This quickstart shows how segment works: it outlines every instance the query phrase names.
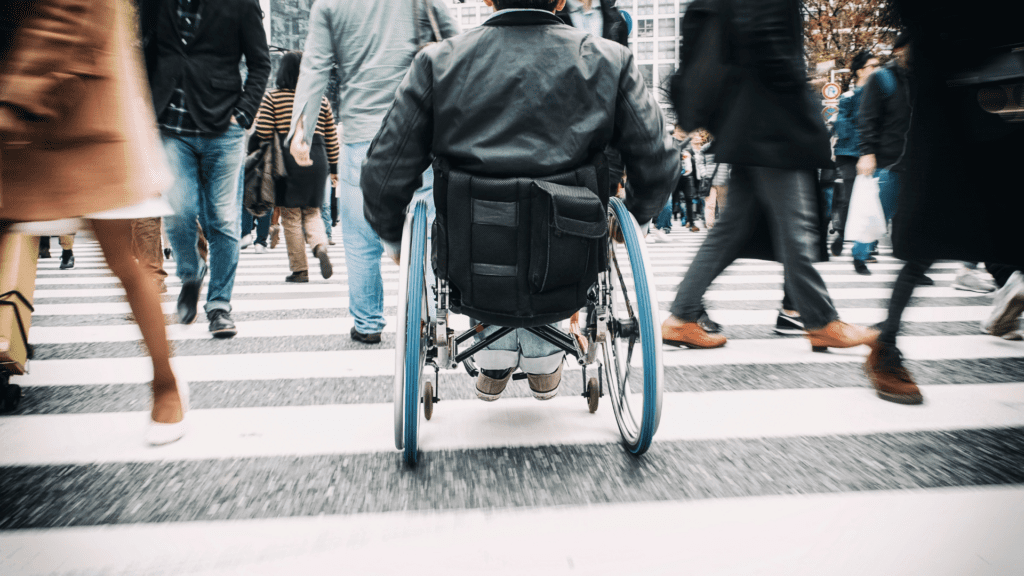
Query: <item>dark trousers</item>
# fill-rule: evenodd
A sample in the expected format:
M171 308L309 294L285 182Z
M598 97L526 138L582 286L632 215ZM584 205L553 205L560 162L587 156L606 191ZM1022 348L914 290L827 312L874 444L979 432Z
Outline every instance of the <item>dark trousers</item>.
M847 156L836 156L836 166L843 181L841 186L838 182L834 187L832 206L832 228L837 232L842 233L845 228L845 223L848 213L854 180L856 176L856 164L859 157Z
M243 208L242 213L241 236L244 237L250 234L255 226L257 235L254 244L258 244L266 246L271 222L271 213L267 213L264 217L256 218Z
M883 323L879 342L895 347L897 335L900 329L902 314L908 305L914 290L927 270L932 266L935 260L923 260L919 261L907 261L898 275L889 304L887 318Z
M814 171L808 170L792 170L734 165L729 190L729 201L720 219L710 231L683 279L671 308L672 314L685 322L697 322L704 310L703 295L717 276L738 257L749 241L759 219L763 217L768 219L775 256L783 263L786 288L809 330L819 329L838 318L824 282L812 263L818 258L818 244L820 219Z

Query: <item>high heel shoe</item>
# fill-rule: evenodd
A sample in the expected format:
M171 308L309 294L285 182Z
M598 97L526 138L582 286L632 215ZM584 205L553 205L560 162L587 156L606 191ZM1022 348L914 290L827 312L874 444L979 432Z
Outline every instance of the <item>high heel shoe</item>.
M162 423L156 422L151 419L147 428L145 435L145 440L149 445L156 446L172 443L183 437L187 429L187 425L189 390L188 383L180 377L177 381L177 389L181 403L182 413L182 420L175 423Z

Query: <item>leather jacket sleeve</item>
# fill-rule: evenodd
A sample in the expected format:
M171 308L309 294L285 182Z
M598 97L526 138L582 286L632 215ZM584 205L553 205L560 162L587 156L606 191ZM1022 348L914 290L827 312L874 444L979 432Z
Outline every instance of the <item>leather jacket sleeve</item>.
M364 199L364 215L371 227L385 242L398 243L401 239L405 211L422 180L422 174L430 164L433 133L432 99L433 95L431 64L427 54L438 47L434 45L418 52L409 71L397 91L396 99L387 113L377 134L371 143L362 166L360 182Z
M83 80L100 76L96 63L110 36L113 20L110 3L91 0L38 0L17 33L14 47L0 77L0 105L12 106L17 113L35 120L50 121L58 118L72 108L81 92Z
M667 132L661 111L645 84L631 52L623 49L626 60L620 77L615 112L615 129L611 145L621 153L628 178L636 194L628 196L625 201L627 207L641 225L649 221L665 206L669 196L676 186L680 170L679 150L673 145L674 140Z

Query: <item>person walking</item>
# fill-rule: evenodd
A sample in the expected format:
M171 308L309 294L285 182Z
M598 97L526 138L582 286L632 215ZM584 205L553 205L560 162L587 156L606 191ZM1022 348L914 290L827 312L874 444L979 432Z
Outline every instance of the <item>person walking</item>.
M59 235L59 243L62 249L61 261L59 265L61 270L74 268L75 261L73 249L75 234ZM48 235L40 237L39 258L51 258L50 251L51 237Z
M832 255L839 256L842 252L845 238L844 231L854 181L857 173L856 164L860 155L858 130L857 128L858 114L864 87L870 77L879 67L879 61L869 50L863 50L852 59L850 64L851 86L841 97L838 106L838 112L834 126L836 140L834 148L835 164L842 180L842 186L836 186L832 208L832 226L837 235L831 246ZM865 263L854 260L856 271L867 270Z
M231 317L231 298L239 256L241 208L238 197L238 179L244 157L245 131L252 125L272 67L258 0L143 0L140 12L147 67L156 117L176 181L168 196L175 213L165 219L182 287L176 304L180 323L191 324L196 320L199 295L207 270L197 251L197 218L209 244L210 281L205 309L213 337L230 338L238 332ZM239 66L244 55L247 75L243 86Z
M162 311L154 283L135 261L132 251L124 249L132 243L131 224L134 218L158 216L171 210L159 195L173 183L156 131L154 115L145 103L148 97L127 0L96 0L89 2L62 0L35 0L13 38L13 50L0 57L0 182L0 233L48 234L56 229L83 226L91 227L110 269L120 280L152 361L152 406L145 441L154 445L174 442L185 433L188 398L188 384L172 370Z
M705 224L707 231L714 227L717 217L724 212L728 190L730 168L728 164L717 162L715 152L715 141L713 137L709 137L707 143L703 145L701 152L703 162L706 185L708 192L705 201Z
M816 188L816 170L830 165L829 134L807 91L799 0L761 0L753 3L734 4L732 48L737 55L730 86L730 100L721 104L719 125L711 127L717 138L716 161L732 164L728 206L700 248L677 291L669 316L661 326L664 343L695 348L716 348L726 345L726 336L709 333L697 323L704 311L702 296L717 276L739 256L780 259L785 269L785 285L802 319L813 349L844 348L873 343L878 331L841 322L822 279L812 263L827 256ZM673 100L678 118L689 118L678 99ZM755 252L746 254L748 244Z
M309 282L308 266L305 245L308 241L314 256L319 260L321 276L326 279L332 277L333 269L328 253L328 240L322 216L322 210L329 171L331 183L336 183L339 152L339 144L331 107L327 99L323 96L311 148L312 166L306 167L297 164L288 150L283 150L287 177L276 182L276 204L280 209L291 275L285 278L286 282ZM258 149L262 141L284 137L290 128L296 88L302 57L302 52L288 52L281 58L276 79L276 88L265 95L256 119L256 131L249 144L249 150Z
M344 145L341 152L338 198L349 283L349 313L356 321L349 336L357 342L377 344L385 323L383 312L384 294L381 264L383 249L380 238L366 221L360 184L360 170L371 140L377 133L418 50L426 43L455 35L459 30L443 1L377 0L371 3L319 2L312 5L289 133L285 141L295 161L302 166L311 166L310 149L318 122L322 99L334 64L338 66L340 97L339 121L344 125ZM432 202L433 172L429 168L424 172L418 196ZM438 33L432 31L431 20L437 21Z

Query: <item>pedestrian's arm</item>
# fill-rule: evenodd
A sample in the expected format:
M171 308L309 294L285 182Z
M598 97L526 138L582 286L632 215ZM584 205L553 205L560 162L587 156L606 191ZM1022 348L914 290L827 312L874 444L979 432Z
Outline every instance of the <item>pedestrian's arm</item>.
M872 75L862 90L860 107L857 113L857 126L859 134L859 151L862 156L876 154L880 140L880 125L882 118L883 97L876 79L876 75Z
M260 105L255 121L255 130L254 137L250 140L269 140L273 135L276 126L275 119L275 109L273 93L269 91L264 97Z
M240 30L242 50L246 61L247 75L242 94L235 106L234 118L243 127L247 129L251 127L267 85L271 69L271 63L266 35L262 21L262 12L257 0L249 0L242 13Z
M674 140L665 130L665 124L661 111L648 90L630 51L622 47L623 61L616 100L615 125L611 146L620 151L635 194L628 195L625 202L629 210L641 224L647 223L664 207L678 180L680 171L680 150L673 144Z
M302 58L299 77L295 92L294 108L289 131L284 143L287 147L295 135L299 119L303 118L304 140L306 145L311 144L318 120L321 101L330 78L330 74L335 62L333 49L334 43L330 21L330 14L323 1L314 3L310 11L309 27Z
M430 164L431 146L434 131L432 110L433 102L432 65L428 55L442 45L434 45L423 50L416 56L408 73L396 92L396 99L386 116L379 131L371 143L362 167L360 180L364 201L364 214L369 224L383 241L397 245L401 240L405 212L422 180L422 174Z
M460 28L456 20L452 17L444 0L432 0L432 3L440 31L443 38L449 38L457 35L461 33Z
M340 152L340 146L336 127L330 103L325 96L322 101L319 127L325 136L325 143L330 170L330 174L337 176L338 163Z

